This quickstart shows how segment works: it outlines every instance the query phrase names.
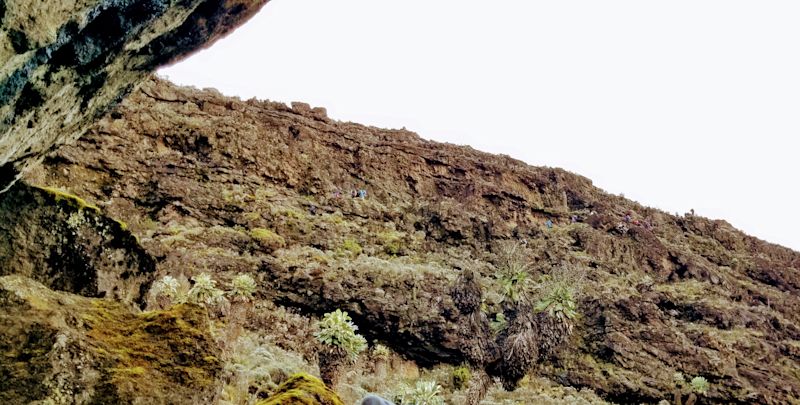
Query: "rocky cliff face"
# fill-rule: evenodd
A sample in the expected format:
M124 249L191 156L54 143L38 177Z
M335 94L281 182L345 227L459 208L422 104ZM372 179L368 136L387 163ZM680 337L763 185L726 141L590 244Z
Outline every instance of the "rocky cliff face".
M78 137L112 105L118 102L153 70L219 38L254 14L268 0L147 0L141 1L119 0L1 0L0 6L0 189L4 188L24 169L60 144Z
M515 385L517 377L508 375L509 337L516 328L543 325L536 319L520 316L498 335L491 327L498 241L524 242L530 277L545 276L563 267L581 268L584 286L574 330L563 350L530 352L534 374L564 385L591 388L606 399L622 403L656 402L676 397L675 373L707 378L711 387L699 401L735 403L790 403L800 398L800 253L744 235L727 223L689 215L676 217L603 192L585 178L558 169L531 167L507 157L485 154L469 148L426 141L407 131L379 129L329 120L320 108L227 98L215 92L179 88L154 78L89 131L77 144L61 148L26 178L34 184L67 188L128 223L146 251L156 259L157 273L189 276L206 271L225 281L238 272L255 273L260 283L259 299L299 309L309 317L337 308L348 310L367 336L424 365L468 363ZM353 190L366 190L366 198L351 198Z

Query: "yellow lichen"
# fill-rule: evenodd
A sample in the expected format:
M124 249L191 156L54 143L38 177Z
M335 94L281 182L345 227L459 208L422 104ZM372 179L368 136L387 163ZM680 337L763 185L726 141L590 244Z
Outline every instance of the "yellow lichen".
M77 196L62 190L54 188L41 186L37 186L34 188L45 192L52 196L56 202L64 202L70 206L79 210L88 209L99 213L100 209L96 206Z
M125 231L128 230L128 224L123 221L117 219L111 218L113 221L119 225L121 230Z
M256 221L260 219L262 217L260 212L249 212L242 215L245 220L252 221Z
M110 370L114 373L121 374L128 374L132 376L141 376L145 374L146 372L145 368L140 366L136 366L138 367L126 368L113 368Z

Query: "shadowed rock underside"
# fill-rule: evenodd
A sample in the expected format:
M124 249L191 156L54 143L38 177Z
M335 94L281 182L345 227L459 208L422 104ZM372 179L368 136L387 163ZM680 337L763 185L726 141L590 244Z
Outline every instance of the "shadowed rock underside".
M190 52L214 42L258 11L267 0L29 0L2 0L0 4L0 127L0 189L4 189L25 169L62 143L78 138L111 107L131 91L156 67L174 61Z

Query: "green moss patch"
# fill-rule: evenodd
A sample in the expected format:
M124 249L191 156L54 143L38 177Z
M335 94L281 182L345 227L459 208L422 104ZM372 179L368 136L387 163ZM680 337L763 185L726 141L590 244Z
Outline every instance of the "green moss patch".
M342 244L340 248L340 252L348 254L353 257L358 257L363 251L362 247L356 240L352 239L346 239Z
M258 403L258 405L343 405L342 401L336 393L323 384L323 382L317 378L304 373L299 373L291 376L289 379L279 386L275 394L269 398Z
M177 305L169 310L135 314L125 304L103 299L93 299L50 290L29 278L13 275L0 278L0 355L11 361L0 363L0 403L23 403L51 399L57 403L71 403L81 396L88 396L91 403L190 403L212 399L220 386L219 376L222 370L218 347L211 337L206 310L190 305ZM65 353L80 354L66 363L52 362L53 356L62 357ZM91 380L82 380L85 375L96 376Z
M221 362L214 356L215 348L207 335L208 325L205 313L198 307L187 305L177 305L167 311L158 311L136 315L130 314L119 304L102 300L94 300L90 309L80 316L88 328L88 335L94 347L108 354L114 366L109 369L111 380L117 386L149 390L155 384L174 383L192 386L209 386L214 384L217 372L221 369Z
M275 250L286 246L286 242L284 238L273 231L269 229L263 228L254 228L249 231L249 235L258 242L264 247L271 250Z

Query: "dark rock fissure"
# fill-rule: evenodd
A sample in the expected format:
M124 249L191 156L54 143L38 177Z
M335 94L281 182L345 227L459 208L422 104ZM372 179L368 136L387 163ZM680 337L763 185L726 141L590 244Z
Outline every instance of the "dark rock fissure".
M44 99L41 92L37 89L33 83L27 83L20 93L20 98L15 107L15 115L20 116L33 109L38 107L44 103Z
M30 44L27 35L23 32L19 30L13 29L8 32L9 39L11 42L12 47L16 53L22 54L30 50Z
M136 37L147 24L162 15L169 8L165 0L151 0L142 2L135 2L123 1L120 5L99 9L96 16L65 46L53 54L53 65L61 67L76 67L79 74L92 76L92 72L99 70L106 64L108 60L119 53L128 39Z
M19 173L12 161L1 166L0 167L0 191L5 189L15 181Z
M147 56L147 62L137 68L141 70L150 71L161 65L173 62L177 57L184 53L186 49L195 49L207 42L210 36L221 26L228 26L245 12L244 4L237 4L231 9L224 13L226 3L214 0L206 0L197 7L192 15L180 26L153 41L140 51L140 56Z

